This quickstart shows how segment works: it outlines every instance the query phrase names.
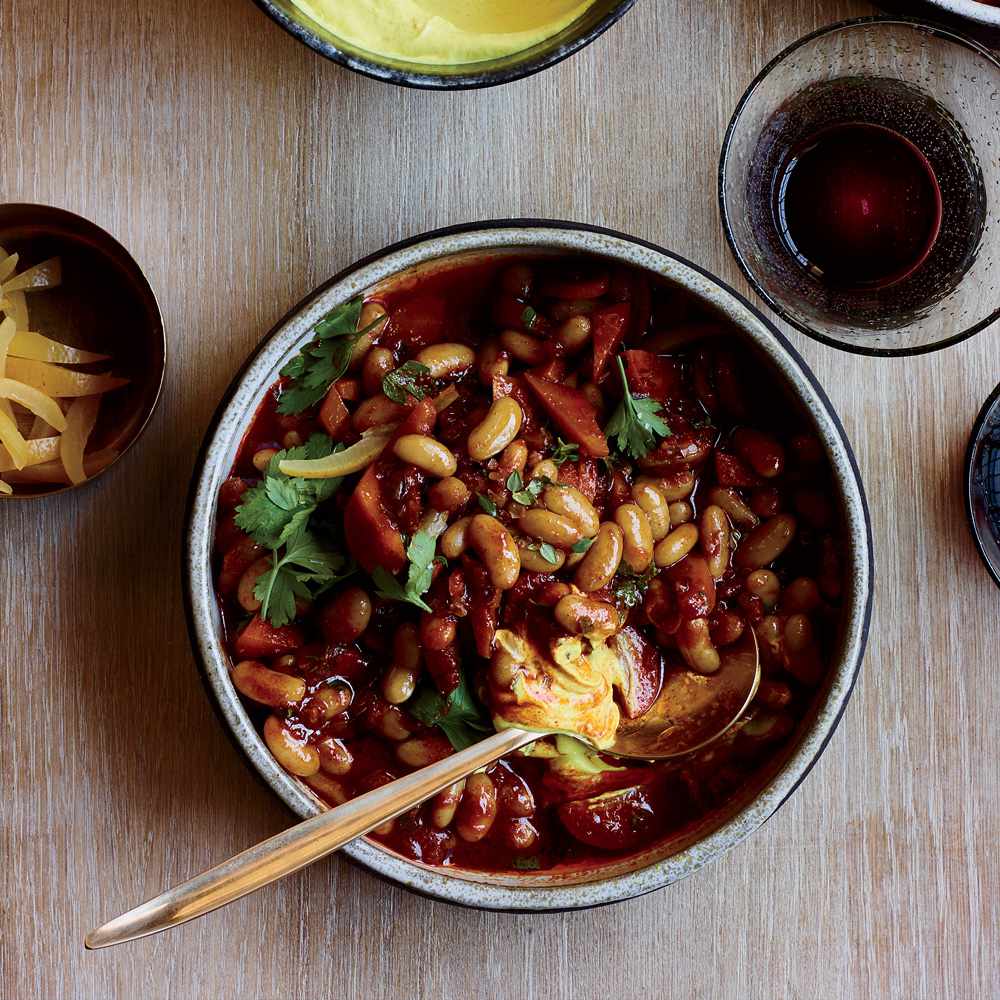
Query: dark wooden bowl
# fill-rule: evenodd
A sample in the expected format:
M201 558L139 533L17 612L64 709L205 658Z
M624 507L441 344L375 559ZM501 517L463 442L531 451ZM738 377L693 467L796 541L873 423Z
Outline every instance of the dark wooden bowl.
M0 204L0 245L9 253L19 253L19 271L57 255L63 262L63 284L56 289L29 295L31 329L73 346L112 356L110 361L91 366L130 379L130 384L105 395L99 415L87 452L112 447L119 453L115 460L88 480L96 479L123 456L143 431L159 399L165 371L165 336L159 308L149 283L131 256L113 237L92 222L67 211L42 205ZM75 488L65 484L15 483L13 499L40 498Z

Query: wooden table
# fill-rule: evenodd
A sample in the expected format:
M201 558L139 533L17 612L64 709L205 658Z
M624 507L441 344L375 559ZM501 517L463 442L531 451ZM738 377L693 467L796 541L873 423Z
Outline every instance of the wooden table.
M252 776L217 724L199 681L186 636L179 572L181 516L193 460L207 420L239 362L278 317L326 276L385 243L451 222L518 215L590 220L669 246L744 288L724 241L716 210L715 161L729 114L750 77L787 43L827 21L871 11L861 0L646 0L594 46L554 70L499 90L449 95L402 91L349 74L302 48L244 0L159 4L87 0L32 6L0 1L0 174L4 199L55 203L88 216L122 239L146 271L164 309L171 357L163 403L139 448L98 486L45 502L1 506L0 998L29 998L573 998L985 998L1000 991L997 955L1000 889L1000 800L994 721L1000 716L1000 596L977 559L961 510L960 469L970 423L1000 373L996 328L944 353L896 362L855 358L791 334L837 405L856 448L872 502L879 571L876 614L865 672L835 740L797 795L750 841L686 882L644 898L590 912L529 916L478 913L426 901L335 858L188 927L106 953L84 953L82 935L96 922L280 829L290 817Z

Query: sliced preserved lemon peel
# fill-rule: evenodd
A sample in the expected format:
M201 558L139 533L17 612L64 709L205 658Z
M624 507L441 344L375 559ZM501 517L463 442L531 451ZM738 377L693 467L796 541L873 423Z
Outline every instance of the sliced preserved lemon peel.
M62 281L62 272L61 261L60 257L53 257L18 274L3 282L2 290L5 297L9 292L26 291L40 291L58 287ZM2 273L2 265L0 265L0 273Z
M88 396L75 399L66 413L66 428L59 440L59 454L68 479L75 485L84 482L87 478L84 466L84 453L86 445L95 424L101 400L101 396Z
M12 495L13 491L12 487L8 483L1 479L0 480L0 495L7 496Z
M66 419L58 403L44 392L26 383L8 377L0 379L0 397L19 404L43 419L60 433L66 429Z
M17 329L9 346L9 353L12 357L56 364L86 364L106 360L109 356L72 347L46 337L39 333Z
M27 457L24 468L59 459L59 435L25 441L25 446ZM17 468L9 451L4 447L0 447L0 473L6 473Z
M12 483L62 484L69 485L69 481L61 461L57 459L5 474L6 478ZM109 447L84 456L84 470L87 478L92 478L115 460L120 453L117 449Z
M325 458L312 460L285 460L279 463L279 471L289 477L309 479L324 479L337 478L352 474L367 468L384 450L392 435L393 428L383 427L367 432L359 441L342 451L336 452Z
M0 407L0 441L9 455L15 469L23 469L30 463L30 455L28 444L19 430L15 420L9 411L9 405ZM6 404L6 400L1 401Z
M27 303L26 298L23 292L9 292L4 296L2 308L6 316L14 320L18 330L28 330L30 325Z
M46 362L16 358L9 358L7 366L7 375L11 378L25 383L53 397L76 397L104 393L128 384L129 380L105 374L99 375L91 375L67 369Z
M15 271L18 263L19 255L15 253L4 257L0 264L0 282L6 281Z

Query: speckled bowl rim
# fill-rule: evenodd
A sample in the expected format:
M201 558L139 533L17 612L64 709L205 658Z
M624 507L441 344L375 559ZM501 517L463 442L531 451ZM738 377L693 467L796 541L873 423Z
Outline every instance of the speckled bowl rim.
M514 911L550 911L589 907L631 898L683 879L745 839L780 807L816 762L838 725L861 668L871 615L874 564L869 513L857 465L843 428L819 383L794 349L767 319L736 292L696 265L652 244L612 231L582 224L544 220L504 220L446 228L396 244L347 267L297 306L267 335L232 382L210 424L196 465L188 504L183 551L185 601L192 644L208 688L235 741L265 782L301 817L314 816L321 806L303 785L276 765L230 682L211 570L217 489L230 470L236 449L254 411L286 360L308 340L313 326L326 312L389 277L416 264L462 252L524 247L595 253L651 270L686 287L726 315L767 358L810 414L828 452L845 511L849 562L840 655L832 669L828 694L794 751L753 801L692 846L644 868L586 884L564 885L554 875L551 885L526 887L477 883L475 874L414 864L365 840L344 847L345 854L378 874L427 896L479 908Z
M994 27L1000 27L1000 7L992 7L970 0L926 0L930 5L942 11L965 19L978 24Z
M417 68L405 69L355 55L321 38L306 25L290 17L269 0L253 0L257 6L288 33L311 49L332 61L364 76L406 88L438 90L460 90L479 89L502 85L531 76L561 62L592 43L625 15L639 0L622 0L588 29L562 43L546 39L521 53L514 53L510 64L498 69L485 69L492 61L484 61L482 69L475 70L476 63L464 64L451 73L436 73L430 64L425 71Z

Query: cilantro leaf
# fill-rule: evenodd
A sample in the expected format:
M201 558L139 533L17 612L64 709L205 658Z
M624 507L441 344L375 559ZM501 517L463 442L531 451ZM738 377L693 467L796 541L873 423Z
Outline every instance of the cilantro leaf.
M557 444L550 459L559 467L567 462L575 462L579 460L579 444L564 441L561 437L557 437Z
M432 686L424 685L407 704L407 710L419 721L425 725L439 727L457 751L465 749L482 739L484 734L492 731L493 727L488 716L473 696L464 676L460 674L460 683L447 697L443 696Z
M516 468L508 477L505 485L510 492L514 501L525 506L530 506L535 503L546 486L555 484L545 476L533 478L526 486Z
M376 584L378 596L388 599L412 604L421 609L430 612L431 608L423 599L423 595L429 590L433 577L437 536L426 530L418 530L412 537L406 550L406 554L410 564L406 583L402 584L382 566L376 567L371 577Z
M426 393L417 380L430 373L430 369L424 364L412 360L406 362L386 375L382 382L382 392L391 400L400 404L405 404L409 395L417 400L421 400L425 397Z
M656 447L659 439L668 436L672 433L669 427L658 415L662 409L661 404L652 398L634 396L630 391L623 363L620 356L617 360L624 392L622 401L604 430L608 438L616 437L618 451L635 459L641 459Z
M260 614L274 626L280 627L294 620L296 613L296 598L310 600L329 587L350 575L354 570L343 555L323 548L303 523L289 536L283 555L277 549L272 553L270 569L258 578L254 591L256 598L262 602Z
M542 558L553 565L559 563L559 556L554 546L547 542L543 542L538 546L538 551Z
M481 493L477 493L477 497L479 505L487 514L496 517L498 513L497 505L488 497Z
M349 302L336 307L315 325L313 341L301 349L300 353L281 369L281 374L290 380L283 388L277 409L281 414L297 414L322 401L332 384L342 377L347 370L353 350L359 339L387 320L385 315L379 317L361 331L357 329L363 306L363 298L357 297Z
M656 566L651 566L645 573L638 574L626 569L620 570L613 583L613 592L617 602L629 608L637 607L643 600L649 584L657 572Z
M303 445L278 452L271 460L263 481L245 492L236 510L235 523L261 545L274 549L285 543L298 527L304 526L313 512L339 488L342 479L310 480L287 477L281 473L279 467L281 461L324 458L343 447L324 434L315 434Z

